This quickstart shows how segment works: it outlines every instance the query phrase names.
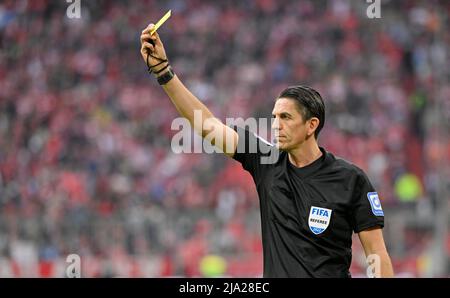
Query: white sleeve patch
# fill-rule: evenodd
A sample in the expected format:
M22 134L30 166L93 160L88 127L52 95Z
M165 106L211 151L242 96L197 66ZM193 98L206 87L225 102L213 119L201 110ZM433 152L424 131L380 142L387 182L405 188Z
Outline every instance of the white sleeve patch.
M377 216L384 216L384 212L383 212L380 200L378 195L377 192L368 192L367 195L369 202L370 202L373 214Z

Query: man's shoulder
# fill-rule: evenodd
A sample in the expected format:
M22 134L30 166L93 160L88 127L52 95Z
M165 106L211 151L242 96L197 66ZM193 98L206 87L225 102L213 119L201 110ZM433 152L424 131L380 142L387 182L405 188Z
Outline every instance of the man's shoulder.
M331 166L334 170L337 170L344 173L348 175L357 176L365 176L365 174L363 170L355 164L341 157L333 155L332 153L328 152L332 159Z

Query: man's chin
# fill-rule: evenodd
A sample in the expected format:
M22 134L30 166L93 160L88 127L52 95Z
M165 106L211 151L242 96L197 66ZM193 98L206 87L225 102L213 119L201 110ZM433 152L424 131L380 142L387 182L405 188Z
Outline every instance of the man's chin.
M286 144L278 142L277 143L276 141L275 146L278 150L286 150L287 147Z

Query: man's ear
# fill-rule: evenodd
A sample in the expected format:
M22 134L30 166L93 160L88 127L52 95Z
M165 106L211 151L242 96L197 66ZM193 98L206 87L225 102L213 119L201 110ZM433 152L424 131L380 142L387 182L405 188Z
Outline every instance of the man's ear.
M314 135L316 129L318 128L320 121L317 117L311 117L313 118L309 119L308 130L308 136Z

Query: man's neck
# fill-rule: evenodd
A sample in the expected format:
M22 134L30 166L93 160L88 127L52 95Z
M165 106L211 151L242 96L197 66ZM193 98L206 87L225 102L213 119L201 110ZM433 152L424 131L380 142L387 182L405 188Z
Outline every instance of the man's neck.
M310 144L306 142L299 146L299 147L288 152L289 160L293 165L300 168L308 165L312 163L322 156L323 154L318 145L315 141Z

